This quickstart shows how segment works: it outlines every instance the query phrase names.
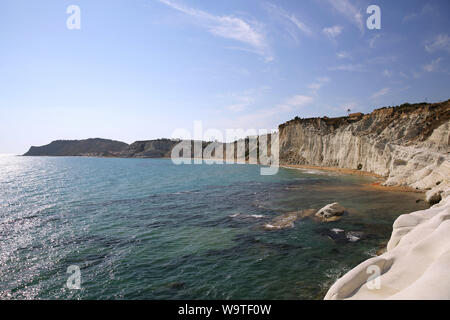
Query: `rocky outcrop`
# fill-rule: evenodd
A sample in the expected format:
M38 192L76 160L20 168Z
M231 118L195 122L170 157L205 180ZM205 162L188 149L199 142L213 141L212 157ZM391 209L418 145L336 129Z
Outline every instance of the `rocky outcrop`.
M445 191L443 195L443 201L429 209L400 216L395 222L392 235L387 247L387 252L378 257L367 260L346 274L333 285L328 292L325 299L393 299L397 300L410 299L443 299L450 300L450 191Z
M317 166L355 169L374 173L386 177L385 185L392 186L407 186L419 190L427 191L427 200L433 203L440 202L442 192L450 186L450 149L449 145L450 137L450 100L443 103L411 105L407 104L394 108L384 108L376 110L370 114L355 117L303 119L296 119L279 126L280 150L280 164L312 165Z
M346 210L343 206L336 202L335 202L324 207L318 211L315 215L317 217L326 222L330 222L339 220L344 214Z
M96 139L76 140L60 140L54 141L47 145L38 147L32 146L24 156L86 156L113 157L128 147L128 144L123 142L105 139L95 138Z

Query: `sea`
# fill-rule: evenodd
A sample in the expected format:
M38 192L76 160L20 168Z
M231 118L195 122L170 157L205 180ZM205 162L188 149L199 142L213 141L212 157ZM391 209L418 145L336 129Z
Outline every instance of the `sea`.
M390 236L394 220L402 214L427 208L422 194L381 190L370 187L375 178L320 171L281 168L275 176L262 176L258 165L234 164L192 164L176 165L169 159L117 159L109 158L0 156L0 299L283 299L322 299L331 285L345 273L383 248ZM306 209L318 209L337 201L348 210L339 222L324 223L310 217L301 218L291 226L280 230L267 230L264 226L283 214Z

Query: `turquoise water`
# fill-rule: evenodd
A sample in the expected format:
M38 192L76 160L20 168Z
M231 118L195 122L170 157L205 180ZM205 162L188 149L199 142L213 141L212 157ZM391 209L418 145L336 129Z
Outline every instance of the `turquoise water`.
M401 214L424 208L421 194L377 191L362 186L373 181L366 177L336 175L281 168L276 176L259 176L259 166L245 165L194 165L174 166L170 160L24 157L2 156L0 160L0 299L320 299L338 276L374 254L382 242L389 238L393 221ZM319 208L337 200L350 211L341 221L325 224L308 219L298 221L293 228L277 231L265 231L261 226L283 213L302 209ZM73 290L66 288L67 267L77 265L81 273L81 290ZM356 232L361 239L355 242L329 237L332 227Z

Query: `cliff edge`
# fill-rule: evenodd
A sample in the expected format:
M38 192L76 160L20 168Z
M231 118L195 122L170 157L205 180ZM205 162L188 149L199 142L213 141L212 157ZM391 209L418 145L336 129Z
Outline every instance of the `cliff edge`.
M442 198L442 193L450 187L450 100L444 102L431 104L406 104L396 107L378 109L367 115L359 114L354 114L348 117L336 118L295 119L279 126L280 150L280 164L312 165L317 166L355 169L374 173L386 177L384 185L393 186L406 186L419 190L426 191L428 201L433 204L438 203Z

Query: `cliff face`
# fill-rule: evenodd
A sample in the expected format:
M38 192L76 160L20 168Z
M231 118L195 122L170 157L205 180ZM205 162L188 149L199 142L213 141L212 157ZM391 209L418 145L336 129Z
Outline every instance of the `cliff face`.
M367 115L355 115L351 117L330 119L326 118L308 119L297 119L281 125L279 129L280 145L280 164L290 164L309 165L357 169L378 174L387 178L386 185L403 185L426 191L428 200L433 203L440 201L442 192L450 187L449 179L450 175L450 100L442 103L433 104L405 105L395 108L387 108L379 109Z
M75 140L60 140L54 141L47 145L38 147L31 147L28 152L23 155L26 156L114 156L129 146L126 143L112 140L103 139L95 138L97 139Z

